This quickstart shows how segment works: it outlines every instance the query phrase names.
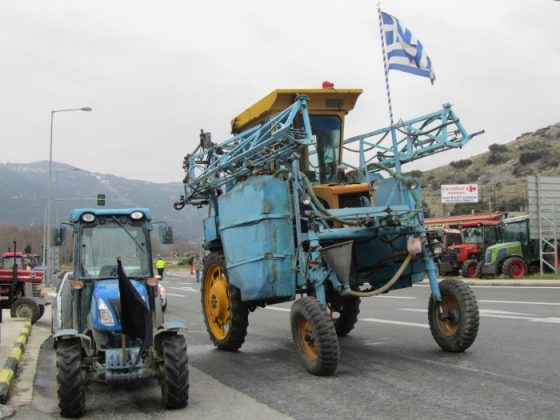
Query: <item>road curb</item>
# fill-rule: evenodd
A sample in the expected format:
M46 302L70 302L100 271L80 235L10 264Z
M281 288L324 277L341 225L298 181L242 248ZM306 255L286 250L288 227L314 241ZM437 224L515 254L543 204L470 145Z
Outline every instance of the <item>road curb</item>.
M16 372L18 364L22 356L26 344L27 344L32 325L30 321L26 321L23 328L20 329L20 333L16 339L12 349L4 365L3 369L0 370L0 404L6 404L9 396L10 387Z

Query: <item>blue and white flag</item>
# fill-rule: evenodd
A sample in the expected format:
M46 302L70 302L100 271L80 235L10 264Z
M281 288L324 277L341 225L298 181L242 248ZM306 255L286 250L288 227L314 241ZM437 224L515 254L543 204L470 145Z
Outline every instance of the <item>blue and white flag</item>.
M435 76L432 66L431 61L423 47L422 43L394 17L381 11L382 19L382 28L384 35L387 51L387 62L388 70L393 69L429 78L433 84Z

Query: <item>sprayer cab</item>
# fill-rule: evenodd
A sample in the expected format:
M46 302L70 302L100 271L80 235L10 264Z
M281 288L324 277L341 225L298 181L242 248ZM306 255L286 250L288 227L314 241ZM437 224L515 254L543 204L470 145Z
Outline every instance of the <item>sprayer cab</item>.
M369 199L369 192L367 183L351 181L345 177L345 168L342 155L343 145L345 116L353 109L362 91L361 89L344 89L324 88L322 89L278 89L269 94L234 118L231 122L232 133L236 134L258 125L292 105L296 97L303 96L308 98L307 107L314 143L302 149L302 154L300 158L300 169L310 181L316 194L326 208L350 207L349 202L355 202L362 196ZM300 120L295 120L295 126L303 129L304 122Z

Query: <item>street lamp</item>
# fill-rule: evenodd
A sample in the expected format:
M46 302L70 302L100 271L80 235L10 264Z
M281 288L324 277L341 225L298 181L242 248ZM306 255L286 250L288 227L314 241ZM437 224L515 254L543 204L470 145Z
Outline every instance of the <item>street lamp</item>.
M46 263L47 268L46 273L49 280L52 273L52 255L51 248L49 245L51 232L50 225L50 221L51 217L50 212L50 204L52 200L52 155L53 133L54 114L58 112L83 111L88 112L92 111L92 107L81 107L83 108L78 108L54 110L51 111L50 130L49 155L48 187L47 213L46 222L47 223L46 234L47 249L43 251L44 257L47 256L43 260L43 266Z

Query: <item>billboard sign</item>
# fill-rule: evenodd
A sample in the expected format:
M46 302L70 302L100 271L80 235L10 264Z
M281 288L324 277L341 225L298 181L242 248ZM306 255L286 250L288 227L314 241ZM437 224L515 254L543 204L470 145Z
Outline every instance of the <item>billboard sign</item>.
M446 185L441 185L441 197L442 203L476 203L479 201L478 194L479 189L477 184L450 184Z

